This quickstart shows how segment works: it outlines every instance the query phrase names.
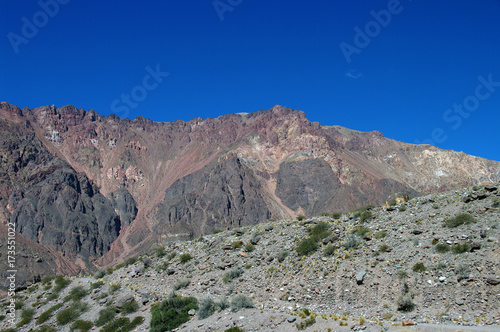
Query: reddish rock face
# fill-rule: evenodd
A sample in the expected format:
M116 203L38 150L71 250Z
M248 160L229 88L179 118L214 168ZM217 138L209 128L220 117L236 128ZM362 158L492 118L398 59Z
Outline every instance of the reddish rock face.
M268 219L294 217L298 214L317 215L323 212L346 211L368 204L383 204L390 194L403 193L411 195L440 191L487 182L500 182L500 163L424 145L407 144L388 139L378 132L363 133L338 126L322 126L307 120L304 113L279 106L266 111L204 119L196 118L186 122L179 120L167 123L157 123L141 117L132 120L99 114L70 106L61 107L47 106L34 109L21 109L7 103L0 103L0 119L4 133L0 140L4 160L21 157L19 162L4 162L1 170L0 197L0 217L4 223L15 215L28 215L32 212L26 200L27 190L53 176L53 189L69 181L67 177L60 178L54 174L62 169L76 176L79 189L62 189L63 198L47 199L49 206L68 205L71 212L83 205L83 211L89 211L85 196L101 207L106 221L89 218L87 228L92 235L94 228L102 232L96 246L83 244L68 249L57 240L47 242L47 237L29 221L19 230L32 241L66 254L68 264L89 260L97 264L106 264L123 258L131 253L148 250L153 243L209 233L214 230L257 223ZM45 225L47 216L42 214L37 222ZM13 142L12 137L29 143L22 145ZM100 196L93 200L89 193ZM86 234L84 230L77 230L77 234Z

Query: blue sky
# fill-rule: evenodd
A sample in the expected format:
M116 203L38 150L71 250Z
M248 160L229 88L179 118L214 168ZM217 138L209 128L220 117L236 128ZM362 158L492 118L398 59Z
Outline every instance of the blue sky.
M410 143L428 142L441 147L500 161L500 0L456 1L405 0L377 1L318 0L302 1L225 0L189 1L139 1L52 0L30 1L6 0L0 3L0 100L31 108L50 104L58 107L69 104L106 115L114 113L121 117L135 118L140 115L156 121L213 117L229 113L246 112L268 109L277 104L304 111L309 119L327 125L339 125L362 131L379 130L387 137Z

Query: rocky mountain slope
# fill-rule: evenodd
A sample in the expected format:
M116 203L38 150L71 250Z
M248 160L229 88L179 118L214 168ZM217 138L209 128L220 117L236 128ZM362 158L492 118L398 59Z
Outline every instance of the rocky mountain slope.
M132 254L147 252L151 246L210 233L214 230L253 225L272 219L293 218L298 215L314 216L326 211L348 211L367 204L381 204L392 194L403 193L413 196L488 182L500 181L500 163L452 151L446 151L427 145L411 145L388 139L378 132L362 133L337 126L327 127L307 120L304 113L279 106L266 111L227 115L216 118L158 123L139 117L133 120L101 115L71 106L24 109L2 102L0 106L0 120L4 130L1 143L3 147L2 171L3 185L0 195L0 216L2 223L15 219L17 231L27 239L48 249L74 271L120 262Z
M155 303L174 298L177 302L196 297L198 309L186 310L186 323L180 323L178 331L224 331L234 326L246 331L344 331L359 330L380 331L398 331L404 326L417 325L418 330L437 331L453 330L468 331L498 331L500 320L500 184L467 188L414 198L409 201L376 207L368 207L340 215L314 217L302 220L280 220L218 232L188 241L178 241L155 249L146 255L131 258L112 269L100 271L95 277L46 279L17 294L18 312L26 312L22 323L17 322L19 331L41 330L68 331L77 326L107 331L123 326L123 330L147 331L157 326ZM165 321L172 322L180 316L165 315ZM75 315L68 315L68 307L75 311ZM5 328L9 325L6 317L2 323ZM8 304L5 299L2 304L4 311Z

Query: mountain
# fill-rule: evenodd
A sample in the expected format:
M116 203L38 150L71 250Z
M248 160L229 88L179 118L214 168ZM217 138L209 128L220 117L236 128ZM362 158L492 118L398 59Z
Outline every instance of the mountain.
M272 219L292 218L300 214L311 216L333 211L346 212L368 204L381 205L389 198L401 195L415 196L483 183L500 181L500 163L426 145L412 145L386 138L379 132L360 132L337 126L325 126L307 120L304 113L280 106L264 111L226 115L216 118L160 123L140 117L133 120L101 115L72 106L23 109L2 101L0 108L2 162L1 166L0 215L3 224L14 220L18 232L29 243L35 243L52 252L59 266L82 272L119 261L135 253L144 253L154 245L176 241L231 228L252 225Z

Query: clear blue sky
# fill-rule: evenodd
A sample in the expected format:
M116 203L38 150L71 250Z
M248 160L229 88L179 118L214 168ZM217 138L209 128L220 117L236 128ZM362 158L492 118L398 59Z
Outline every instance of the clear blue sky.
M223 114L268 109L277 104L304 111L309 119L327 125L339 125L363 131L378 130L388 137L411 143L430 140L437 146L500 161L500 0L457 1L445 0L358 1L350 0L271 1L267 0L145 1L46 0L38 1L5 0L0 2L0 100L31 108L51 104L58 107L69 104L106 115L113 113L131 118L141 115L156 121L188 120L195 117L216 117Z

